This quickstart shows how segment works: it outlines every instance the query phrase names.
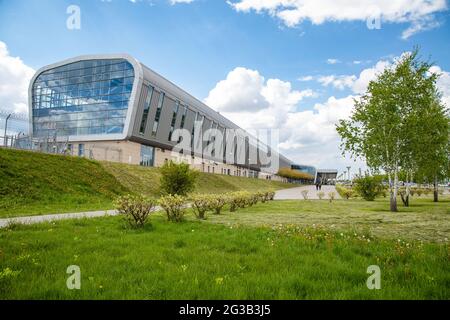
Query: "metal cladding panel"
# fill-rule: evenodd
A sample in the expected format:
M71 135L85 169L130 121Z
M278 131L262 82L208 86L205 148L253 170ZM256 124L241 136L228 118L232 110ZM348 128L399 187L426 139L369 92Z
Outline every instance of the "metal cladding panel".
M170 145L168 140L173 112L173 107L176 101L166 95L163 104L160 117L159 124L157 132L156 139L162 143L164 143Z

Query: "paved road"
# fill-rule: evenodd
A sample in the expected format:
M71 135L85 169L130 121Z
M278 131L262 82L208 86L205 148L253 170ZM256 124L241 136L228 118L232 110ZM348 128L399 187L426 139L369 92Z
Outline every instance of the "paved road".
M315 186L302 186L302 187L287 189L277 191L275 196L275 200L304 200L302 193L303 190L308 190L308 199L319 199L317 193L321 191L317 191ZM329 199L328 195L331 191L335 193L335 199L339 199L341 198L337 192L335 186L328 186L324 185L321 190L324 194L324 199Z

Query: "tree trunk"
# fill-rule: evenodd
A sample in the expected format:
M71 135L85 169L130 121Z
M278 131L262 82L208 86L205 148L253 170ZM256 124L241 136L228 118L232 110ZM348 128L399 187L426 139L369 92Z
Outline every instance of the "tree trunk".
M396 212L398 211L397 206L398 185L398 173L396 169L394 172L394 176L393 191L391 194L390 204L390 208L391 212Z
M395 183L393 183L391 174L389 171L388 175L390 192L390 211L393 212L397 212L397 193L395 185Z
M435 177L434 182L434 202L438 202L439 201L438 196L438 184L437 177Z

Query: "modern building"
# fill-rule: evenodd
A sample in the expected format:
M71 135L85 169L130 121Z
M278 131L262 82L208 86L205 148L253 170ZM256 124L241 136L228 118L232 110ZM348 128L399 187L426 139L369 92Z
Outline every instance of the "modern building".
M145 166L160 166L167 160L182 160L190 163L200 171L214 173L239 176L258 177L264 179L282 179L276 176L276 170L266 165L267 161L261 158L261 154L272 157L276 156L278 163L277 167L290 167L292 162L249 135L232 122L183 90L127 54L114 54L112 55L92 55L76 57L41 68L32 79L29 87L30 125L30 135L39 143L45 143L51 140L58 143L58 148L63 147L65 152L74 155L83 156L99 160L113 161ZM216 129L224 134L223 148L218 151L214 149L207 157L194 146L192 151L175 153L171 152L182 139L172 136L177 129L186 129L193 138L197 134L196 130ZM233 144L227 145L226 139L227 129L240 129L243 134L233 137ZM225 161L231 157L236 159L240 146L244 146L245 161ZM205 149L212 141L202 141L199 150ZM258 154L257 159L251 159L253 154Z
M316 169L315 167L306 165L292 164L291 167L292 170L295 170L300 172L309 174L314 177L314 181L316 182L320 180L320 181L331 184L334 184L336 179L337 179L338 171L335 169Z

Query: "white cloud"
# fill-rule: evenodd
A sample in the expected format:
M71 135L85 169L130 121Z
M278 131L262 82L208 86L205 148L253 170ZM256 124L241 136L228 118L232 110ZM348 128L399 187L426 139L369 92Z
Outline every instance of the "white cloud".
M7 46L4 42L0 41L0 110L8 112L23 113L28 113L28 87L31 79L35 72L32 68L28 66L18 57L12 57L8 51Z
M188 4L193 2L195 0L170 0L170 4L173 5L181 3L185 3Z
M327 59L327 63L330 64L336 64L340 63L340 60L333 58L329 58L331 59Z
M443 71L439 66L434 66L430 68L430 72L435 73L440 75L437 82L437 87L440 92L441 92L442 96L442 101L447 107L450 111L450 72Z
M347 117L353 105L353 96L343 99L329 98L325 104L316 104L313 110L297 111L300 103L306 98L315 96L315 92L309 89L300 91L292 89L291 83L277 79L270 79L265 81L258 71L241 68L236 68L229 73L225 80L220 81L210 92L209 96L205 99L206 103L240 126L248 130L263 128L279 129L280 137L280 151L295 161L325 167L334 167L346 164L346 160L341 157L338 149L339 141L334 125L338 119Z
M319 77L317 81L323 85L324 86L332 85L335 89L336 88L340 90L344 90L347 87L351 88L354 84L357 79L358 78L354 75L331 75L327 76L323 76Z
M248 12L252 10L258 13L267 13L282 20L285 25L289 27L294 27L306 20L310 21L314 24L321 24L328 21L334 22L349 21L366 21L369 19L373 19L375 14L385 23L411 23L411 26L406 30L402 36L405 39L414 34L420 31L429 29L437 26L433 14L446 10L447 8L446 0L398 0L394 1L384 0L278 0L240 0L238 1L227 1L235 10L239 11Z

